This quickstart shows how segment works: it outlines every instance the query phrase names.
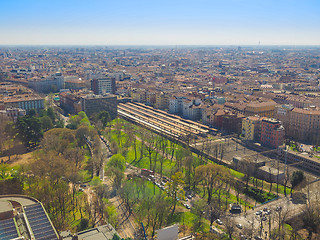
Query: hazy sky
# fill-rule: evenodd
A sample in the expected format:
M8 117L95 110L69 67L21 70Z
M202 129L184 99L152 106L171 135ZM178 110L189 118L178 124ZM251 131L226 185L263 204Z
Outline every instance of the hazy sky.
M0 0L0 45L30 44L71 45L167 45L257 45L259 41L263 45L320 45L320 0L314 0L178 0L43 0Z

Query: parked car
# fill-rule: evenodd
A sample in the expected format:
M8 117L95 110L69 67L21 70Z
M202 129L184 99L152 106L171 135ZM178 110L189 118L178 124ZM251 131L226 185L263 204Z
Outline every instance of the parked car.
M219 219L217 219L216 222L217 224L222 225L223 225L223 222Z
M240 229L242 229L243 228L241 224L236 224L236 227Z

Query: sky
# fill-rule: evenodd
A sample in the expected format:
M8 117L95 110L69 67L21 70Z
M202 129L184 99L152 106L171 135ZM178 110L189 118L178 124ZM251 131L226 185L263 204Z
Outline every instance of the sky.
M44 0L0 0L0 45L138 45L259 45L320 45L320 0L314 0L178 0Z

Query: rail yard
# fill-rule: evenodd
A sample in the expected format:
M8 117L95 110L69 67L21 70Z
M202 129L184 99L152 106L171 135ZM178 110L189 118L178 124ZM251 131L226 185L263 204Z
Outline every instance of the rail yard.
M170 114L165 112L145 105L140 103L128 103L124 104L120 103L118 106L118 115L128 120L149 128L158 133L167 135L177 140L184 140L188 138L196 139L200 137L205 137L209 134L216 134L217 130L190 120L183 119L178 116Z

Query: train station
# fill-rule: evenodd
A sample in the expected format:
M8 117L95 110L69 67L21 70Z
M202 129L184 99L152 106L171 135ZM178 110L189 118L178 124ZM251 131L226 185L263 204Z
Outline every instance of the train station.
M148 128L158 133L166 135L177 140L184 141L188 138L194 139L198 139L200 137L205 137L209 134L216 134L217 130L196 122L190 120L184 119L176 115L170 114L164 111L150 107L140 103L119 103L118 106L118 114L120 117Z

